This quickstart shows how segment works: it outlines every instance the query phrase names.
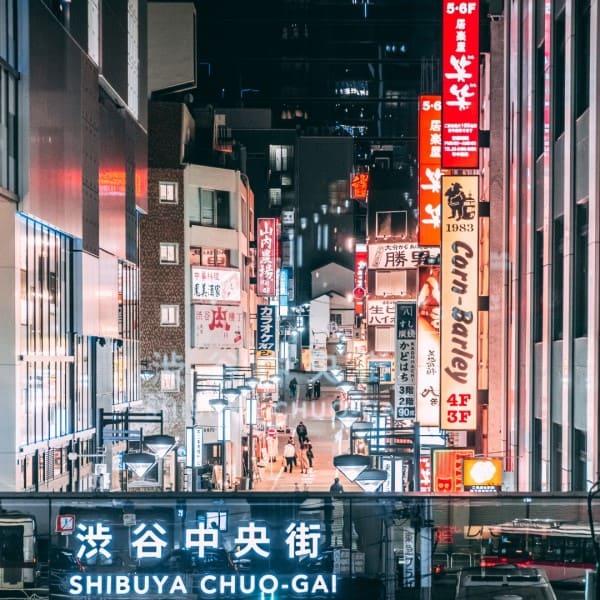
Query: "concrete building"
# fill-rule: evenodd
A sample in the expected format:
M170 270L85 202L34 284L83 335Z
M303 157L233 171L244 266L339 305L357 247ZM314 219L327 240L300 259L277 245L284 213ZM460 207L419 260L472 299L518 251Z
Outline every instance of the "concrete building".
M0 429L0 488L6 490L85 490L95 485L94 468L99 408L109 413L127 408L138 400L138 215L146 209L146 111L145 2L75 2L25 1L0 3L0 73L3 91L0 106L0 250L1 262L0 391L2 414Z
M600 354L598 281L600 277L598 190L600 185L599 156L599 8L594 2L566 0L562 2L508 3L492 12L492 55L493 79L491 140L490 219L494 224L491 230L490 314L496 317L490 327L494 345L506 359L490 364L490 428L491 451L506 456L507 469L514 473L515 489L549 491L587 490L598 477L600 461L598 441L599 421L598 387Z

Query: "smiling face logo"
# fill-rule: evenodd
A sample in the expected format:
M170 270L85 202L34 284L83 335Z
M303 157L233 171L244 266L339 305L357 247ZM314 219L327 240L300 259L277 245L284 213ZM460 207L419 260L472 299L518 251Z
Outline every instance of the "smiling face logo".
M490 481L496 473L496 466L490 461L486 461L480 460L475 462L472 466L470 470L470 475L474 482L479 485L483 484Z

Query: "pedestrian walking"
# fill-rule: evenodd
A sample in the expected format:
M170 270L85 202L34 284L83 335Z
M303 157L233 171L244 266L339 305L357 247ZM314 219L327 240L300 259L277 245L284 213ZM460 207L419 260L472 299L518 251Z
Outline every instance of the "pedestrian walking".
M307 438L305 442L305 443L307 447L307 457L309 465L309 469L311 469L312 471L313 466L313 462L314 456L313 447L308 438Z
M338 394L332 402L331 406L334 411L339 411L341 407L341 396Z
M301 445L307 438L307 430L306 425L302 422L304 421L300 421L297 426L296 429L297 436L300 443Z
M321 384L319 379L316 379L314 383L314 395L315 399L319 399L321 394Z
M308 382L306 388L306 393L305 395L306 399L310 400L312 399L313 391L313 386L312 382Z
M334 481L330 487L330 493L335 494L343 493L344 491L342 484L340 482L338 477L337 476L334 480Z
M292 473L294 464L294 460L296 453L296 449L293 443L289 439L284 448L283 455L285 462L284 468L284 472Z
M297 380L294 376L290 381L289 384L289 390L290 396L293 400L296 396L297 388Z
M300 450L299 454L300 462L301 474L307 474L309 467L309 462L307 454L308 450L308 444L305 442L300 445Z

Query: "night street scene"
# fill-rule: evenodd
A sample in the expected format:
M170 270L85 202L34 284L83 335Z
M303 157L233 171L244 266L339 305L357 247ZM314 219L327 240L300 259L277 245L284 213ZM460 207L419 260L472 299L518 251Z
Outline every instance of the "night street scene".
M0 0L0 311L0 600L600 600L600 9L596 0L161 0Z

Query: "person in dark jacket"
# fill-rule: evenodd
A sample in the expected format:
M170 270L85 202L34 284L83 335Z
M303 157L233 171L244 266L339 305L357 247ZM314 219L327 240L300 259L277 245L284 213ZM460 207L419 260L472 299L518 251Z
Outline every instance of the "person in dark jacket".
M304 443L307 438L307 429L305 424L301 421L297 424L296 430L296 434L297 432L298 439L301 444Z

